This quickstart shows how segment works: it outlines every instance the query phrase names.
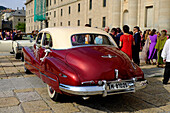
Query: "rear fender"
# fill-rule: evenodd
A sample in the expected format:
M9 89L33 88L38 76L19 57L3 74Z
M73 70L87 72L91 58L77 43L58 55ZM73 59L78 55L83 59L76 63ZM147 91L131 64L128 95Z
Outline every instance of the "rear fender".
M52 76L49 76L54 79L57 78L58 78L59 82L63 84L67 84L75 86L76 85L80 85L79 79L77 75L73 69L67 65L65 64L66 63L56 58L52 57L47 57L43 63L42 68L43 70L43 67L45 71L49 71L51 74L52 72Z
M25 67L33 73L34 73L39 76L39 63L35 57L33 50L28 47L23 47L23 52L25 64Z
M50 86L58 93L62 94L62 93L59 88L59 80L57 76L52 73L48 72L50 71L45 71L44 73L40 73L41 77L41 78L43 81L44 82Z

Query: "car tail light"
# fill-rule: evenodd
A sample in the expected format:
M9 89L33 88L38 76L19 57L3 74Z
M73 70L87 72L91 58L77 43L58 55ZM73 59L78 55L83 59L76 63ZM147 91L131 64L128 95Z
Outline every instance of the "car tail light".
M95 83L92 79L92 81L87 81L80 83L83 85L95 85Z
M104 84L103 81L99 80L94 80L96 81L91 80L93 81L86 81L81 83L81 84L86 86L89 85L99 85L100 86Z

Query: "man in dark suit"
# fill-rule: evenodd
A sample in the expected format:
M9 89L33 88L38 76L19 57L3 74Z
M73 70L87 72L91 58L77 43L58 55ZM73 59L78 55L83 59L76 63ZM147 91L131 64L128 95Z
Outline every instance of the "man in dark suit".
M116 42L117 29L116 28L112 28L110 33L109 33L111 37L112 37L115 42Z
M116 43L120 49L119 44L120 46L120 38L123 34L122 30L118 27L117 29L116 42Z
M140 32L139 34L140 28L137 26L135 26L133 30L134 31L134 35L135 45L134 47L133 45L132 56L134 63L137 63L135 64L140 65L140 57L139 59L140 45L141 39Z

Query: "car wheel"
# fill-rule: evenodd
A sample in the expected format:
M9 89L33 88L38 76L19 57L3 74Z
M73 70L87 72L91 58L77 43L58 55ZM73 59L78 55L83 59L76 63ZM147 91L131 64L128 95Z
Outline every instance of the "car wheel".
M24 66L25 73L27 74L31 74L31 71L29 70Z
M20 59L21 55L22 54L16 53L15 56L16 59Z
M55 91L52 87L47 84L47 90L49 95L52 100L57 101L59 98L60 94Z

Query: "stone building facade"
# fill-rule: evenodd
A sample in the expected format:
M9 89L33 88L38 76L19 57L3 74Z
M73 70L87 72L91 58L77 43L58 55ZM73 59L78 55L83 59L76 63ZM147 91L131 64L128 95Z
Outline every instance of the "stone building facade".
M20 10L17 8L17 10L10 15L9 20L10 21L12 22L12 29L16 29L16 25L18 25L18 23L26 23L26 18L25 9L24 8Z
M47 27L64 26L83 26L87 23L91 24L93 28L94 27L103 28L108 25L110 28L115 27L121 27L126 24L130 26L131 30L132 30L134 26L138 25L142 30L148 29L152 29L154 28L158 30L167 29L170 33L170 0L46 0L47 4L46 11L46 21L42 22L38 21L34 22L34 0L27 0L25 4L26 6L26 32L30 32L33 30L39 29Z

